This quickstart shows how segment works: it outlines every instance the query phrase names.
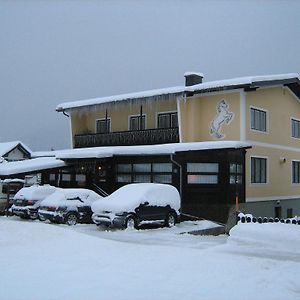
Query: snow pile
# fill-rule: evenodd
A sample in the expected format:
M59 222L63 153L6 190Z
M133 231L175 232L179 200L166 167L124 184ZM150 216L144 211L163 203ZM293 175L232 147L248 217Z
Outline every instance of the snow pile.
M2 217L0 221L0 267L2 271L0 277L1 285L0 298L7 300L25 300L29 299L58 300L70 299L75 300L97 299L130 300L146 300L197 299L214 300L218 299L245 300L259 299L286 300L298 300L300 293L300 261L298 252L294 258L280 256L280 253L271 259L260 256L255 247L255 241L247 245L247 249L252 249L254 254L248 255L239 242L224 244L224 236L213 237L214 241L221 238L222 244L208 244L212 237L205 237L186 235L176 235L170 230L164 227L161 231L107 232L100 232L95 225L82 225L71 228L64 225L55 225L34 221L16 221L16 219ZM245 228L252 224L245 224L233 229L231 239L247 232ZM285 239L290 240L289 236L297 226L284 225ZM95 232L91 235L74 231L81 228L89 228ZM129 241L121 240L121 236L126 237L132 236L136 238ZM147 245L140 243L140 234L147 241ZM114 236L115 240L104 239L103 235ZM169 244L164 243L160 244L160 240L165 241L169 236ZM269 233L276 230L276 224L269 224L273 226ZM191 246L194 241L193 247L186 247L187 243Z
M170 185L165 184L147 183L139 183L137 184L129 184L122 187L109 196L104 199L104 201L98 201L92 204L92 208L93 212L97 212L108 211L116 213L123 212L128 212L132 211L136 208L141 204L147 202L153 206L163 206L170 205L174 210L178 211L180 207L180 197L178 192L176 188Z
M270 250L280 252L289 252L296 253L300 255L300 227L299 225L276 223L265 223L261 224L253 223L240 223L230 230L229 243L237 244L250 245L254 245L265 250Z

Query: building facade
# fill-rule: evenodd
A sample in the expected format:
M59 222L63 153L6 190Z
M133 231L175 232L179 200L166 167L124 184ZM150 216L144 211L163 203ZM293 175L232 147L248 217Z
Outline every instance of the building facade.
M298 74L289 74L265 76L246 77L212 82L202 82L203 74L187 73L185 86L75 102L61 104L57 107L57 111L62 111L70 117L71 138L74 148L87 147L125 145L144 145L148 144L181 143L230 140L247 142L253 146L247 151L245 163L245 175L246 203L261 203L267 201L271 210L284 217L291 214L290 208L280 212L280 201L293 200L294 213L299 210L300 186L300 83Z

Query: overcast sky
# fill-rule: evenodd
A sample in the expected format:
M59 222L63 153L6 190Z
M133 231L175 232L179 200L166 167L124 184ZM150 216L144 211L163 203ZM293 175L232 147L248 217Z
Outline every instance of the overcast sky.
M54 110L60 102L79 100L171 86L184 85L184 71L198 71L204 73L206 81L251 75L256 75L300 72L300 0L277 1L273 0L228 1L224 0L162 0L158 1L134 0L111 1L81 0L23 0L0 0L0 142L20 140L34 150L70 148L69 119Z

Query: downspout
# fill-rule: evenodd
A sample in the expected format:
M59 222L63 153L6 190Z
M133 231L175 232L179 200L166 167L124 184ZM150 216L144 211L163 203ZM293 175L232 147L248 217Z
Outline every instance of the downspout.
M143 116L143 107L141 104L140 109L140 115L139 120L140 118L139 126L139 130L142 130L143 128L142 124Z
M63 109L62 113L63 111L63 114L69 118L70 117Z
M182 131L181 113L180 105L180 101L183 97L183 95L181 95L176 97L177 99L176 98L177 106L177 110L178 124L179 138L179 142L181 143L183 142Z
M182 165L175 160L174 159L174 154L171 154L170 157L170 161L176 165L178 168L179 166L179 186L180 202L180 210L181 212L182 202L182 180L183 182L182 177Z
M63 115L69 118L69 122L70 134L71 138L70 143L72 149L73 147L73 140L72 125L70 115L68 115L63 109L62 111Z
M108 127L108 113L106 108L105 115L105 133L108 133L109 132Z

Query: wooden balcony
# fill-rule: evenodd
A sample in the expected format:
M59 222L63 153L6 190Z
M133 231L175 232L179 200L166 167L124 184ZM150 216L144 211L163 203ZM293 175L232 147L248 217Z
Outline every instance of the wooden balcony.
M126 131L109 133L93 134L87 134L75 135L74 140L74 147L77 148L105 146L145 145L157 144L174 143L179 142L179 132L178 128L171 128L167 129L152 129L132 131Z

